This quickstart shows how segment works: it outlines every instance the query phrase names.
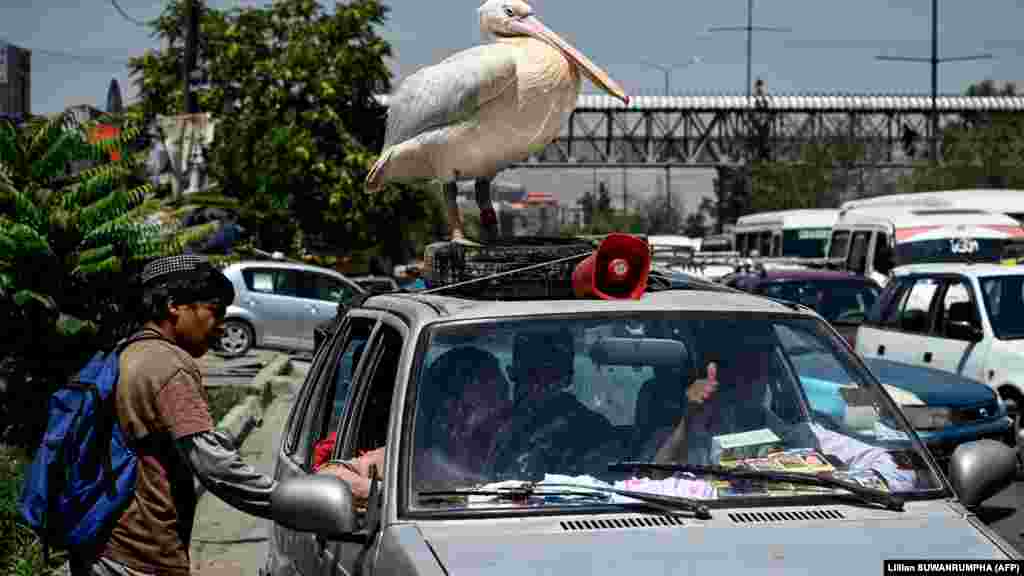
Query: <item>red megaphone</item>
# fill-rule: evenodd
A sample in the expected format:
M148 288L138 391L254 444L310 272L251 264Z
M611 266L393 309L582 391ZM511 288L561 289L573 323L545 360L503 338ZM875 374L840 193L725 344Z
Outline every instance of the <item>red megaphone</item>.
M646 289L651 260L650 246L642 239L629 234L611 233L603 240L597 250L575 268L572 277L573 291L578 298L596 297L604 300L621 299L638 299Z

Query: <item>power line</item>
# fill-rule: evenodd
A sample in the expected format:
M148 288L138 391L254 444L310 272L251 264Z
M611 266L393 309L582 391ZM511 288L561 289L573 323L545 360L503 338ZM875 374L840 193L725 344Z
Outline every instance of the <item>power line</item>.
M133 18L126 13L120 6L116 0L110 0L112 5L115 9L123 18L132 23L138 26L145 27L149 28L146 23Z
M129 64L129 59L115 58L107 56L86 55L50 49L28 47L5 38L0 38L0 41L13 45L36 54L41 54L49 56L84 62L101 62L123 64Z

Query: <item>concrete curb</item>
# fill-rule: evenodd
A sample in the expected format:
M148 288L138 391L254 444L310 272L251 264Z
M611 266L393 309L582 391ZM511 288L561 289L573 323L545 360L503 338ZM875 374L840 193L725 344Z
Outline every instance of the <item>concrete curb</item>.
M292 373L293 367L290 356L281 352L258 373L248 384L241 386L248 390L248 395L241 401L233 406L228 412L216 425L216 429L230 435L236 449L240 449L251 432L262 424L263 414L273 397L281 392L282 382L284 387L290 385L288 381L279 377ZM197 497L202 496L206 490L196 477L195 482Z

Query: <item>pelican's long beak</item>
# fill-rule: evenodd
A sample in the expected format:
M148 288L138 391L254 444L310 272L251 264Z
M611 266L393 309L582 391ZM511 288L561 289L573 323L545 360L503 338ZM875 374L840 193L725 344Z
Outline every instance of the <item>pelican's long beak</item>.
M521 34L532 37L552 45L560 50L575 64L581 69L588 79L614 97L619 99L628 104L630 99L621 86L611 78L608 74L575 48L546 26L534 16L528 16L514 22L513 27Z

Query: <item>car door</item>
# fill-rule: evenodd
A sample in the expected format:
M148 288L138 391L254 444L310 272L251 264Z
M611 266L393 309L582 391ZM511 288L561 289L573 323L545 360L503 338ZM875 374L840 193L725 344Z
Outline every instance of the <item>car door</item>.
M242 303L244 307L252 311L256 321L257 329L262 335L261 342L269 346L295 348L300 346L299 336L301 332L301 300L299 296L299 277L297 271L281 268L271 268L253 267L243 270L243 278L248 289Z
M895 360L894 344L900 339L902 313L911 292L917 282L917 277L910 276L900 278L889 285L883 293L878 304L878 308L872 310L868 317L858 330L856 341L856 351L865 358L878 357Z
M302 298L301 327L297 338L304 349L314 349L314 330L317 326L333 317L337 312L339 303L348 303L361 289L336 277L323 273L311 271L301 271L300 276L300 294Z
M359 352L370 338L377 321L374 315L359 310L351 312L344 318L340 327L327 341L316 356L306 380L290 412L277 457L274 479L279 480L312 473L314 457L318 443L327 438L331 424L344 416L351 401L351 383L359 374L363 357ZM276 524L271 529L270 567L272 576L315 575L320 571L320 555L322 548L312 534L290 530Z
M335 458L346 459L353 458L361 452L386 446L390 450L398 448L399 439L391 434L393 399L398 386L399 369L408 335L407 327L399 320L387 314L382 314L378 330L374 334L364 354L359 374L355 383L353 400L346 418L340 423L338 436L339 442ZM365 538L365 542L351 541L329 543L320 566L320 576L332 576L339 574L371 574L376 555L374 551L380 539L371 537L367 529L367 513L359 510L356 521L362 530L357 536ZM393 486L394 480L385 475L379 487L383 497L397 493L384 485ZM380 505L382 509L386 504L382 501Z
M943 286L936 312L936 320L932 335L926 339L921 361L925 364L938 369L977 379L977 368L972 372L967 372L972 356L979 356L981 351L977 349L977 342L949 322L952 321L965 321L978 330L982 330L980 311L969 280L956 274L942 278ZM972 364L978 366L979 361Z
M936 351L926 348L932 333L935 306L942 284L941 280L927 276L918 276L913 278L902 299L892 313L885 318L885 325L878 330L879 335L875 340L875 356L915 365L929 365Z

